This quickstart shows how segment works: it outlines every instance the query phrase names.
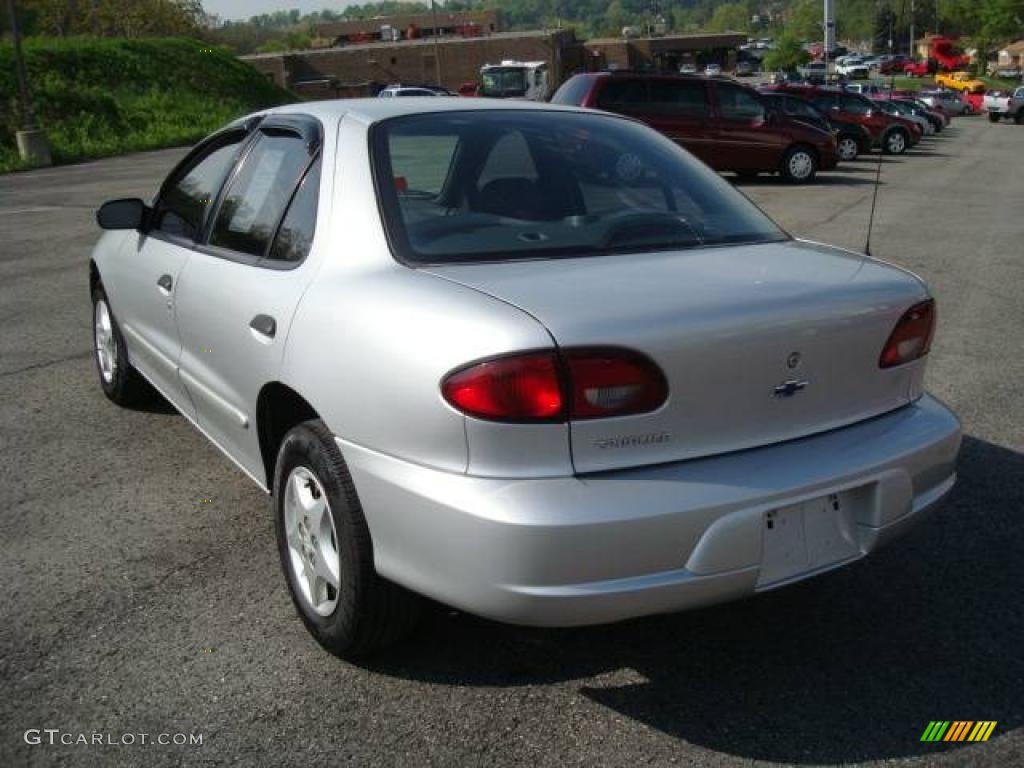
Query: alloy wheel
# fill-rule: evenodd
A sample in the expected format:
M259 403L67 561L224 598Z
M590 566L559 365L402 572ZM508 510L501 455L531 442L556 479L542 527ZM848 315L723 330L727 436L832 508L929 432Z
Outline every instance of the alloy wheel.
M310 469L298 465L289 473L284 491L284 522L292 580L307 606L321 616L329 616L337 606L340 585L340 559L337 533L327 497L320 482Z
M859 149L856 141L852 138L847 137L841 139L838 144L838 153L841 159L845 161L851 161L857 158Z
M117 367L117 344L115 339L110 311L105 300L101 299L94 304L95 351L101 375L104 381L108 384L113 381Z

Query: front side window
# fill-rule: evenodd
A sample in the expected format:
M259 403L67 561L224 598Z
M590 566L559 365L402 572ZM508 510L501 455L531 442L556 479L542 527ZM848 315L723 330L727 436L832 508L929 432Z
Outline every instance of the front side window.
M815 106L801 99L793 98L786 98L784 101L786 113L792 115L819 120L823 120L824 116Z
M843 111L853 114L865 115L872 110L872 104L866 99L849 95L843 95L841 99L841 107Z
M747 122L757 122L765 119L765 108L758 98L743 88L718 83L717 88L720 112L723 119Z
M261 134L243 162L239 171L231 183L217 212L209 241L211 245L253 256L261 256L265 254L283 213L299 180L309 163L310 158L303 141L296 135L284 133L280 134Z
M672 142L644 126L614 117L590 114L503 110L424 114L394 118L376 125L373 134L374 172L390 242L401 260L422 263L508 260L626 253L648 250L672 250L730 243L764 242L785 239L786 235L733 187Z
M193 241L197 239L204 223L206 212L220 188L229 170L235 162L245 137L241 132L214 144L207 152L196 159L187 170L178 172L179 178L170 182L157 204L153 229Z

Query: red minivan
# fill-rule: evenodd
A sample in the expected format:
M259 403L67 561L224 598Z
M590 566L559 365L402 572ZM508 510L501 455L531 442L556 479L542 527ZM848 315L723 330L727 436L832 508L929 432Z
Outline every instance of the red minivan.
M551 99L553 103L596 108L636 118L665 134L715 170L735 172L741 176L753 176L762 172L779 173L789 182L810 182L818 170L831 170L838 162L835 138L831 133L791 119L766 105L755 90L725 78L645 74L629 72L598 72L575 75L563 84Z
M792 93L810 101L821 110L841 120L861 124L871 134L874 146L879 147L887 154L901 154L918 143L923 134L919 126L913 122L897 116L887 114L869 99L859 94L832 88L807 85L781 85L777 86L764 86L761 90Z

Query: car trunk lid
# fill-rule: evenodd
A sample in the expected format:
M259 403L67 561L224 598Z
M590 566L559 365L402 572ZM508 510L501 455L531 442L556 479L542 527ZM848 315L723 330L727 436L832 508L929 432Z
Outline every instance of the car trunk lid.
M425 267L434 275L471 287L524 310L545 326L559 347L613 346L643 352L663 370L669 385L668 401L653 413L571 422L572 461L577 472L591 472L712 455L806 436L876 416L906 404L913 393L917 363L881 371L879 353L904 310L927 296L922 283L908 273L862 256L817 245L795 242L709 248L684 251L516 262Z

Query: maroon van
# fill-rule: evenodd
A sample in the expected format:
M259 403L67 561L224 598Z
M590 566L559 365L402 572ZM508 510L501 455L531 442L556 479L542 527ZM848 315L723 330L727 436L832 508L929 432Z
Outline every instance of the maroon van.
M835 138L831 133L788 118L765 104L754 89L724 78L615 72L577 74L563 84L551 99L553 103L596 108L637 118L666 135L717 171L731 171L743 176L753 176L762 172L777 173L790 182L810 182L818 170L831 170L838 162Z

